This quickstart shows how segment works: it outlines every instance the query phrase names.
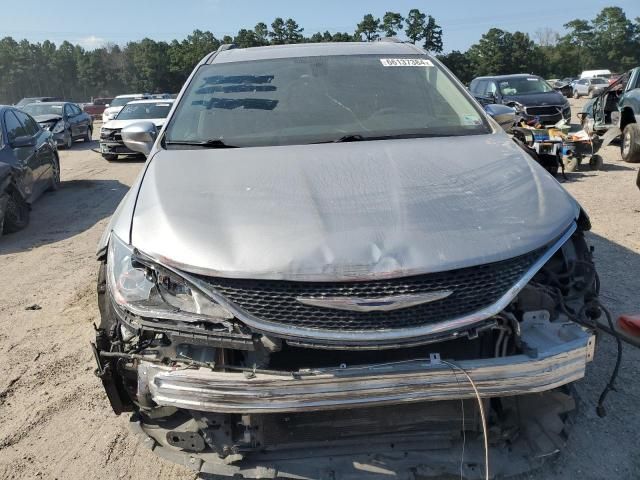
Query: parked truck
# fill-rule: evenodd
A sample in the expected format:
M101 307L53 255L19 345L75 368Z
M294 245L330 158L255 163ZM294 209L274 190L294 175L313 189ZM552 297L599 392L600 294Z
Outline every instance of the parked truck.
M83 110L90 115L95 119L99 119L102 115L105 109L106 109L113 99L104 97L102 98L94 98L92 103L86 104L83 106Z

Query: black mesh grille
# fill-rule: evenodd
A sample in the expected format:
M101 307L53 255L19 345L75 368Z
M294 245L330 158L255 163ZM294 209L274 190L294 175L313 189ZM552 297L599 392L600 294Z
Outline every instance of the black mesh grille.
M542 106L538 107L526 107L526 113L530 115L555 115L560 113L560 109L555 106Z
M542 250L504 261L451 271L391 279L354 282L303 282L268 280L255 280L200 277L230 301L258 319L289 326L325 330L358 331L415 327L451 319L477 311L494 303L516 283L542 254ZM366 298L373 298L397 295L422 293L441 290L452 290L453 294L443 300L388 312L355 312L303 305L297 301L296 297L335 297L340 296Z

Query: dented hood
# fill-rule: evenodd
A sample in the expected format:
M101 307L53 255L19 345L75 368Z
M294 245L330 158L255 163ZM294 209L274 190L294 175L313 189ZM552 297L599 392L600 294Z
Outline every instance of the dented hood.
M472 266L513 257L539 248L564 232L579 213L578 205L559 183L525 154L504 133L474 136L229 149L161 150L151 160L140 187L131 230L132 245L159 260L190 272L229 277L301 280L344 280L400 276Z

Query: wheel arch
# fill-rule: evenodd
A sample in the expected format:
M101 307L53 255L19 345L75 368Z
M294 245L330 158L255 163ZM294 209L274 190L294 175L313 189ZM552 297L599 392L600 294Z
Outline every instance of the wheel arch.
M621 110L620 123L620 130L624 130L627 125L631 123L636 123L635 115L631 107L626 106Z

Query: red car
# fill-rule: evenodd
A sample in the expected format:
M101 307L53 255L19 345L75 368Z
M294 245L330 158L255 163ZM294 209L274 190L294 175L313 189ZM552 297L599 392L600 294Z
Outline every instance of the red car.
M104 111L114 98L95 98L92 103L84 105L83 109L87 113L93 117L96 118L100 117Z

